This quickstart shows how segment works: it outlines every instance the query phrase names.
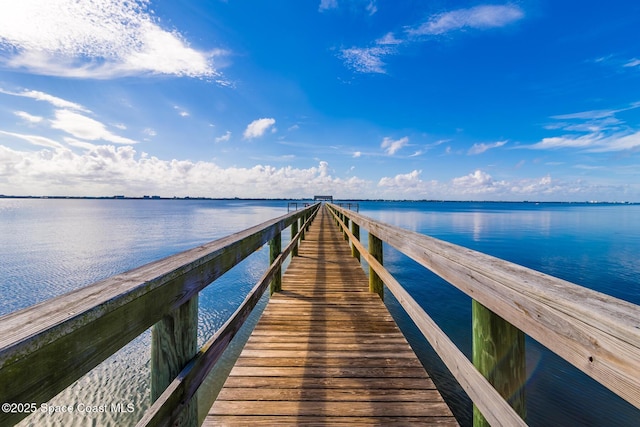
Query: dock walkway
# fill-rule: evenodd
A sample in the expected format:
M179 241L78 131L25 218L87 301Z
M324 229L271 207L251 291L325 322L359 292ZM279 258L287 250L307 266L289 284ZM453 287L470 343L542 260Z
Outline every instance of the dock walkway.
M395 425L426 425L449 426L458 425L450 410L377 294L369 292L367 278L357 260L351 256L351 249L330 217L330 213L323 207L301 243L298 256L293 258L283 277L282 291L273 295L203 424L207 426L232 425Z

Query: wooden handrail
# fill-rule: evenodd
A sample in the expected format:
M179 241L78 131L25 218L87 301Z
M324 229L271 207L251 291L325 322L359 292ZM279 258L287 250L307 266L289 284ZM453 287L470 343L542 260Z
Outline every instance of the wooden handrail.
M287 214L223 238L126 272L19 311L0 317L0 402L33 402L37 405L46 402L161 319L187 302L215 280L300 218L308 218L319 209L319 204ZM29 414L1 412L0 425L15 423Z
M639 306L521 266L478 252L424 235L386 224L333 205L328 205L345 231L349 229L340 219L339 214L368 231L444 279L608 388L635 406L640 408L640 326ZM377 273L398 299L436 350L441 346L443 337L437 332L429 332L433 326L429 318L412 300L383 267L367 256L367 262L375 267ZM439 353L445 364L454 366L453 374L461 370L458 366L459 360L447 349ZM351 241L366 258L366 251L349 232ZM464 372L457 379L466 390L469 380ZM476 405L485 403L478 401L470 394ZM504 420L507 426L510 420Z
M245 298L243 302L224 324L203 346L165 391L153 404L138 423L136 427L151 426L164 426L173 425L196 392L198 388L227 348L233 338L247 319L286 258L293 251L302 235L302 231L298 231L291 239L287 246L272 263ZM302 229L312 222L317 212L317 208L304 223Z

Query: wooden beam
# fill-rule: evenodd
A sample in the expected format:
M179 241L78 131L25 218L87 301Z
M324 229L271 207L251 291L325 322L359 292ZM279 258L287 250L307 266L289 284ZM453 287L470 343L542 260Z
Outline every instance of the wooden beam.
M640 408L640 340L640 319L637 305L574 284L479 252L414 232L379 222L357 213L351 212L351 219L401 252L446 280L451 284L554 352L635 406ZM331 204L332 209L340 209Z
M198 307L198 297L197 295L172 312L167 314L157 323L152 327L151 344L151 402L157 400L165 390L193 357L197 351ZM178 425L193 427L197 426L197 400L193 398L186 403L187 409L182 412Z
M297 219L318 207L314 205L302 211L293 212L215 241L123 273L22 310L0 317L0 402L33 402L39 405L46 402L157 322L165 315L176 309L195 296L201 290L267 242ZM24 418L25 414L0 413L0 425L13 424Z
M182 419L182 412L188 409L188 403L196 394L198 389L222 355L253 310L277 271L281 268L283 261L292 251L296 240L300 237L302 230L292 238L287 246L266 271L238 308L214 335L209 339L192 360L188 362L182 370L152 405L137 424L137 427L166 426L172 425ZM312 221L317 210L308 219Z
M526 377L525 337L524 333L476 301L472 299L472 327L473 331L472 350L472 356L473 364L479 371L514 409L522 419L526 419L525 387ZM473 414L473 427L490 427L490 424L476 405L474 405Z
M281 233L278 233L274 238L269 241L270 255L270 265L274 262L281 253ZM275 273L272 279L270 286L270 294L281 291L282 277L282 273L280 268L278 268Z
M383 262L383 245L381 240L370 232L368 236L369 248L369 252L382 266ZM382 280L373 268L370 265L369 270L369 288L370 292L378 293L381 299L384 299L384 285Z
M360 228L358 224L353 221L351 221L351 232L354 238L354 239L359 241L360 237ZM356 258L359 262L361 260L360 253L357 248L355 244L352 243L352 256Z

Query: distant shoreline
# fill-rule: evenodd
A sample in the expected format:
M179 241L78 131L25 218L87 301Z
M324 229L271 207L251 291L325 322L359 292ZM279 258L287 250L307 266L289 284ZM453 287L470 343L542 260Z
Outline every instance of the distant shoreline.
M188 196L180 197L142 196L138 197L121 195L107 196L43 196L21 195L0 195L0 199L58 199L81 200L193 200L246 201L309 201L313 202L313 198L251 198L229 197L194 197ZM411 199L334 199L335 203L346 202L397 202L416 203L420 202L443 203L508 203L521 204L525 203L532 204L583 204L606 205L638 205L640 202L620 201L531 201L527 200L517 201L491 200L463 200Z

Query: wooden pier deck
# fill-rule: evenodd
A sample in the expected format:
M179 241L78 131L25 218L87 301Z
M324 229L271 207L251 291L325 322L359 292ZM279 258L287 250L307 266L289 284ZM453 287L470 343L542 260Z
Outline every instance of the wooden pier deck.
M369 292L367 278L357 260L351 256L351 249L325 209L321 209L283 277L282 291L273 295L203 424L207 426L234 425L425 425L451 426L458 424L430 378L377 294Z

